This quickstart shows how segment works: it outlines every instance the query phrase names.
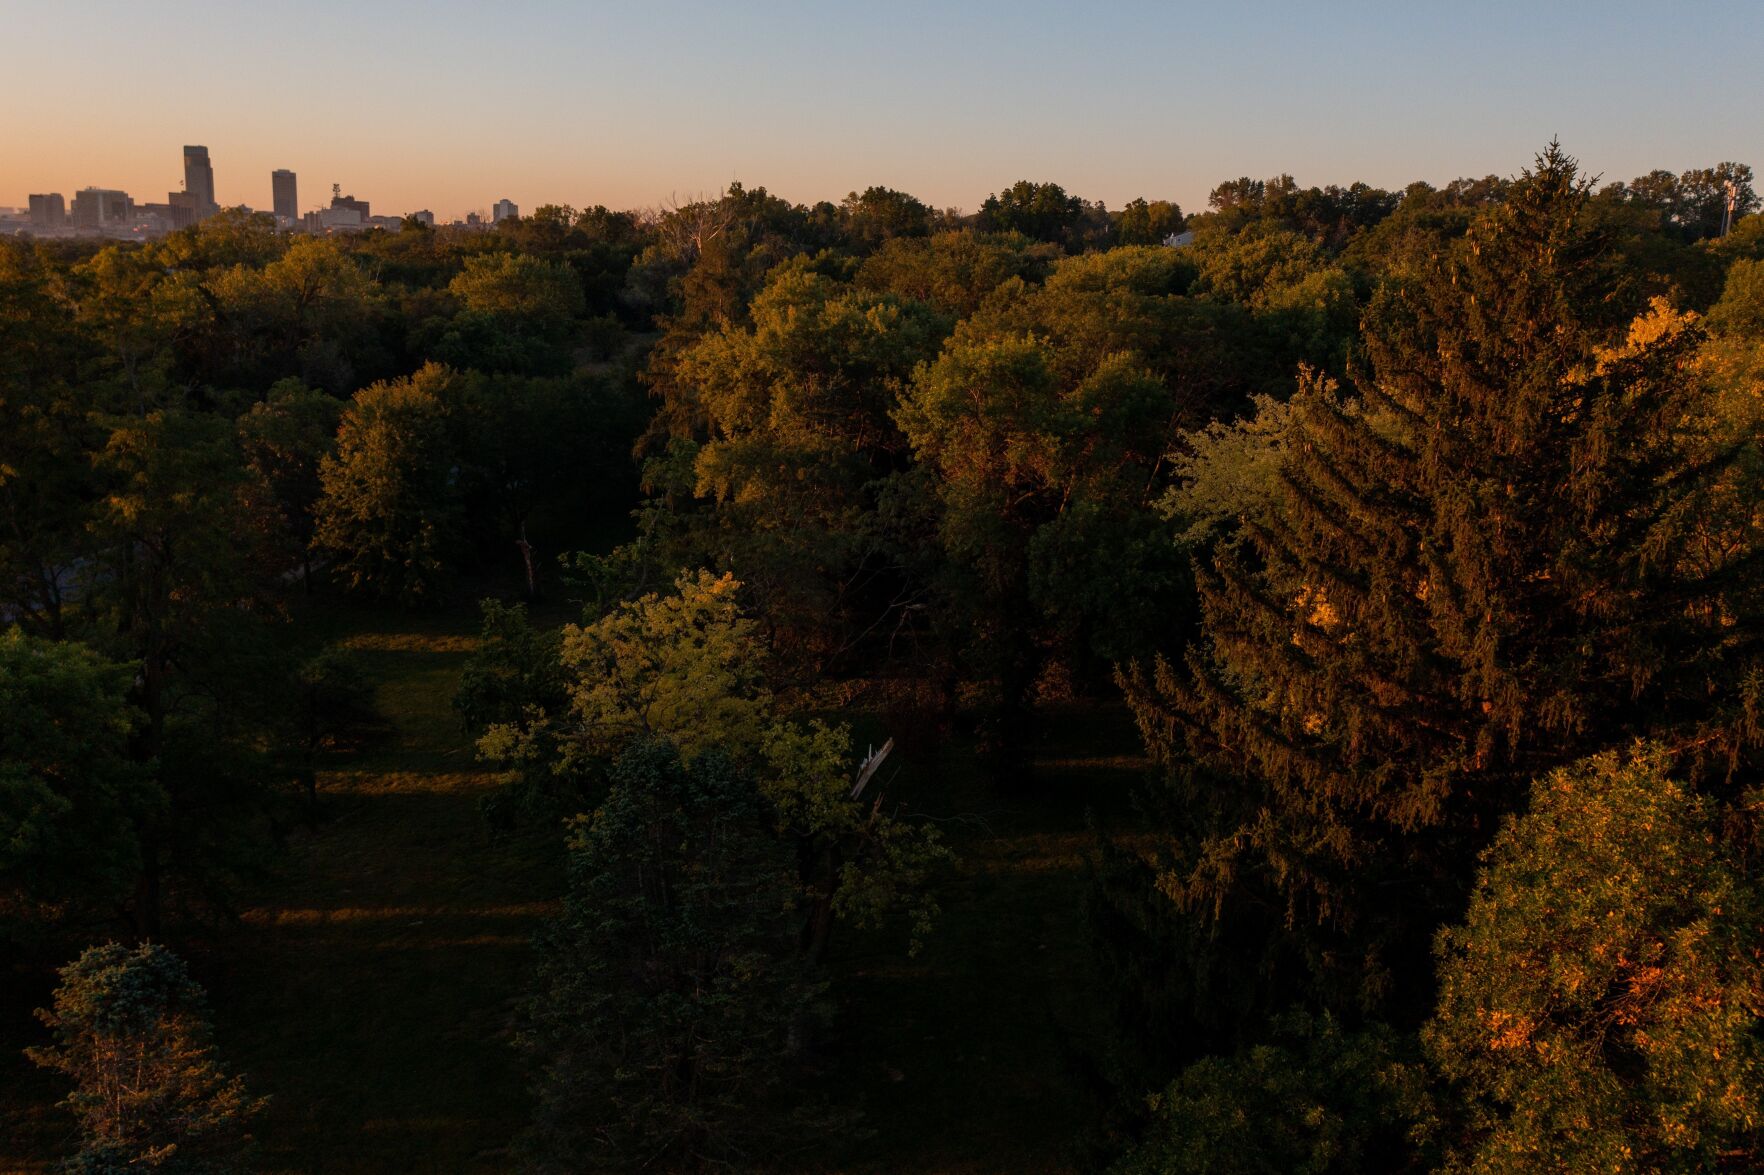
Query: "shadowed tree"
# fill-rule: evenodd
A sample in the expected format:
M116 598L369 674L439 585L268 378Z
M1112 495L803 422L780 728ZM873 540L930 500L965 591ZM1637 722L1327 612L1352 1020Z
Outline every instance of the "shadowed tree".
M129 758L129 741L140 715L127 704L130 667L106 662L78 642L47 642L22 635L16 628L0 638L0 798L0 909L6 910L0 933L28 935L45 923L81 913L109 916L122 907L135 887L143 864L138 831L165 799L148 772Z
M37 1013L55 1035L55 1045L26 1050L36 1064L59 1071L74 1081L74 1090L61 1104L79 1120L82 1145L66 1162L67 1171L91 1175L153 1172L165 1175L242 1175L251 1170L248 1127L267 1102L248 1093L241 1077L229 1075L213 1044L204 993L189 976L182 961L161 945L147 943L133 949L114 943L87 950L77 961L62 969L52 1008Z
M770 836L758 791L725 756L712 751L686 765L669 743L643 740L626 748L612 772L610 793L596 812L573 821L569 846L570 881L563 914L540 939L539 983L520 1042L538 1069L538 1111L525 1146L536 1171L625 1170L695 1171L757 1167L781 1151L813 1143L833 1122L801 1084L803 1026L818 1014L821 991L795 947L798 891L789 847Z

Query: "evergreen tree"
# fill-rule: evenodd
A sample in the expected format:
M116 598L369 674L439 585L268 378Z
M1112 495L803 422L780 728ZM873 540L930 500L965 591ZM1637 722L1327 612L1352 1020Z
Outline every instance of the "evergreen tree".
M1741 459L1752 438L1723 433L1692 364L1700 336L1694 322L1658 304L1635 319L1609 241L1582 216L1589 197L1573 160L1553 145L1459 243L1396 269L1368 316L1357 400L1314 375L1245 440L1171 503L1176 512L1227 516L1199 583L1205 633L1178 667L1162 662L1123 675L1149 745L1170 767L1190 834L1165 863L1157 885L1184 917L1249 920L1266 951L1237 958L1243 981L1277 974L1346 1005L1382 1004L1396 991L1403 1014L1417 1014L1430 929L1463 900L1476 851L1541 770L1651 730L1705 759L1729 763L1747 726L1741 684L1760 638L1756 531ZM1230 481L1247 468L1269 480Z
M247 1094L242 1078L228 1074L213 1045L204 994L175 954L151 942L132 949L114 943L89 949L63 970L51 1009L37 1012L56 1037L55 1046L26 1050L37 1064L60 1071L74 1081L75 1089L62 1104L79 1118L81 1147L64 1168L81 1175L118 1175L146 1171L170 1175L225 1175L249 1171L247 1127L267 1101Z

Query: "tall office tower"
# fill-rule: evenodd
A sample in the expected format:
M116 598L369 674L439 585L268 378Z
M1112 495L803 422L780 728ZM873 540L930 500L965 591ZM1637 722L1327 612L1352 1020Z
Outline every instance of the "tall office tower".
M29 196L30 217L34 227L45 228L60 228L66 223L66 210L64 198L59 192L48 194L33 194Z
M296 175L292 170L280 169L272 172L273 208L276 218L296 219L299 215L298 210Z
M203 146L192 146L186 145L183 149L185 180L185 191L194 197L199 216L209 215L218 210L214 194L214 178L207 148Z
M514 219L519 217L518 206L508 199L501 199L494 204L493 217L494 222L499 223L506 219Z

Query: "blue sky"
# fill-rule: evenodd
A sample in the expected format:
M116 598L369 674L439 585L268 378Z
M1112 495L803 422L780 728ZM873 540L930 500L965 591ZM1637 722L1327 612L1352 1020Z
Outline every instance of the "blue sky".
M1290 172L1303 184L1365 180L1382 186L1518 170L1553 135L1607 179L1736 159L1764 168L1764 3L1342 3L1149 4L953 3L565 3L555 0L233 3L0 0L8 110L0 119L0 205L23 203L28 192L114 185L151 200L178 186L184 142L210 147L221 202L268 206L270 169L296 169L305 208L323 202L333 181L391 214L426 206L447 218L509 196L527 210L544 201L634 207L719 189L733 178L805 202L885 183L938 205L974 209L987 194L1019 178L1049 180L1114 207L1139 194L1197 208L1220 179Z

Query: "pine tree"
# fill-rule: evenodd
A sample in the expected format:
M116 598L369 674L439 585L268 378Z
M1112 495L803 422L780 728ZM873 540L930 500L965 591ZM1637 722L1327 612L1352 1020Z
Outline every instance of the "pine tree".
M1247 963L1257 973L1302 959L1301 984L1332 978L1337 1002L1378 1005L1400 986L1405 1012L1419 1011L1428 934L1465 896L1475 852L1542 770L1650 730L1707 759L1738 754L1742 678L1760 638L1756 534L1733 471L1750 438L1721 436L1691 367L1700 329L1659 302L1623 327L1636 307L1611 242L1586 218L1587 190L1573 159L1553 145L1457 243L1398 265L1367 315L1357 398L1313 375L1260 426L1267 479L1244 487L1198 485L1175 509L1202 503L1231 519L1198 584L1205 632L1178 668L1163 662L1122 677L1149 743L1183 781L1188 837L1158 881L1175 908L1203 919L1246 917L1264 926L1267 956Z
M133 949L114 943L89 949L63 970L51 1009L36 1013L57 1037L54 1047L27 1049L32 1061L72 1077L76 1088L62 1104L78 1117L82 1142L66 1169L88 1175L149 1171L169 1175L217 1175L247 1171L248 1125L267 1100L249 1096L240 1077L228 1075L213 1045L204 994L177 955L151 942Z

